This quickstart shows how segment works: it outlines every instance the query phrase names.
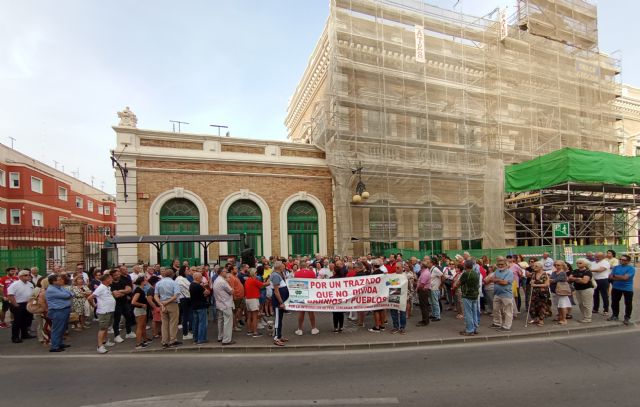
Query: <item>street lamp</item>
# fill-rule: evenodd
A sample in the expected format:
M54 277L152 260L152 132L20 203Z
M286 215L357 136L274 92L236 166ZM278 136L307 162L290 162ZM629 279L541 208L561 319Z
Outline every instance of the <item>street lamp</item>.
M358 182L355 190L355 194L352 198L352 202L356 204L368 199L370 195L368 191L366 191L366 187L362 180L361 176L363 169L360 161L358 167L351 170L353 174L358 174Z

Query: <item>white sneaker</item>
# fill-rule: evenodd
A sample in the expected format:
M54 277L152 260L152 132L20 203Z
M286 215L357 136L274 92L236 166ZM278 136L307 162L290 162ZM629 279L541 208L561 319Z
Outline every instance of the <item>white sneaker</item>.
M111 341L108 341L102 346L107 347L111 347L115 346L115 343Z
M295 334L296 335L301 336L303 335L303 331L299 329L294 332Z
M313 328L311 331L312 336L313 335L315 335L319 334L320 331L317 328Z
M108 328L108 333L111 334L115 333L114 332L113 328L111 327Z
M136 338L136 334L132 332L127 334L126 334L125 338L129 339L133 339Z
M101 346L97 348L97 353L101 354L105 354L109 352L108 351L105 347L106 346Z
M146 330L151 330L152 327L149 325L147 325L146 328Z
M179 330L181 330L183 326L182 324L179 324L178 327Z
M193 339L193 334L190 333L186 335L183 335L183 340L189 340Z
M124 342L124 339L119 335L117 336L116 336L114 340L115 340L115 343L120 343Z

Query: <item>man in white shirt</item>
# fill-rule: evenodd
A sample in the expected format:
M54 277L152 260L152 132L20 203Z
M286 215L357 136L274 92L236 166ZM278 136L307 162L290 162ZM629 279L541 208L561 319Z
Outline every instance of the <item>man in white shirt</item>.
M592 263L591 267L591 271L596 284L593 300L593 313L598 313L600 302L600 298L602 298L603 306L602 316L608 316L609 306L609 275L611 271L610 263L605 258L604 253L598 252L595 256L595 262Z
M437 322L441 320L441 313L440 300L441 288L443 284L444 280L444 275L440 269L436 266L431 258L427 256L425 259L426 267L430 269L431 296L430 300L431 306L431 316L430 321Z
M101 283L91 295L87 298L92 304L96 311L98 318L98 322L99 328L97 336L97 352L101 354L107 353L108 351L105 347L115 346L115 343L107 340L107 335L109 327L113 324L116 301L110 288L112 281L112 277L108 274L106 274L101 277Z
M554 266L553 268L554 261L555 260L550 257L549 258L549 253L546 252L542 254L543 269L546 273L550 275L553 271Z
M29 334L28 330L33 318L32 314L29 313L26 306L32 295L34 287L30 280L30 270L21 270L18 275L19 280L11 284L7 289L8 299L10 305L10 309L13 315L14 321L12 325L12 343L19 343L26 339L36 338Z

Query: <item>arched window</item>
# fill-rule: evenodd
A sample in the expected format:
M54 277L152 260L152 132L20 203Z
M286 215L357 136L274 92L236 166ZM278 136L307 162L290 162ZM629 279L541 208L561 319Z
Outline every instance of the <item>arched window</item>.
M166 202L160 210L160 235L196 235L200 233L199 226L199 212L195 204L188 199L180 198L175 198ZM170 243L163 246L161 264L165 266L170 265L172 260L177 258L182 261L187 260L191 266L200 264L200 251L197 243L180 242L182 243Z
M318 253L318 214L316 209L311 203L304 201L297 201L291 205L287 213L288 233L288 242L289 254L294 256L301 255L313 255Z
M263 256L263 250L262 212L257 204L250 200L238 200L232 204L227 213L227 226L229 234L247 234L248 246L254 249L256 256ZM241 253L241 247L240 242L228 242L228 250L229 255L234 255L239 256Z

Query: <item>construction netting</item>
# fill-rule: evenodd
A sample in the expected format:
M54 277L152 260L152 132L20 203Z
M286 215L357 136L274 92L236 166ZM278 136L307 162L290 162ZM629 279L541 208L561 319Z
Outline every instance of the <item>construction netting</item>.
M508 166L505 170L505 191L509 193L538 190L568 182L593 184L606 184L624 186L636 185L640 184L640 157L628 156L569 148L564 148L555 152L521 163Z
M331 0L329 19L298 88L292 97L286 122L292 141L312 143L323 149L334 180L334 223L337 253L378 251L391 248L444 250L461 248L504 247L516 230L504 218L504 165L523 161L567 146L612 153L617 149L612 101L617 93L618 62L598 52L597 43L579 42L569 43L561 38L528 31L529 12L553 13L554 22L583 20L587 27L596 24L595 6L585 1L522 1L517 13L509 17L497 9L483 17L469 16L416 1ZM351 202L359 177L352 170L360 166L369 198L359 203Z

